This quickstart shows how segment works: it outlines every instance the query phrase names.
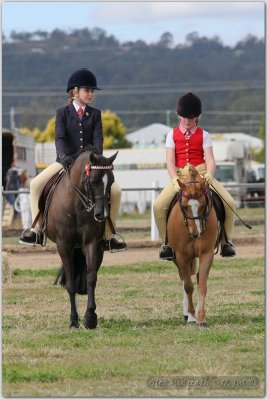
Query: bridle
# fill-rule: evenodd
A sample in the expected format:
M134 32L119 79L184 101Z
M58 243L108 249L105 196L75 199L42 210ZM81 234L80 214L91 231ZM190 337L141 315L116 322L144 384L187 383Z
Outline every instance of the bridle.
M178 194L178 200L185 224L191 237L193 238L189 231L189 227L188 222L190 220L200 220L201 230L200 237L204 233L206 226L207 219L209 215L212 208L212 196L210 191L207 185L202 189L192 194L188 194L187 192L182 189L180 191ZM194 217L186 215L185 211L182 205L182 198L184 197L188 199L192 199L199 200L199 199L204 196L206 201L206 206L201 216L196 216ZM197 181L190 181L184 184L188 185L186 184L190 184L201 183Z
M109 197L108 193L103 195L94 195L90 181L91 170L113 170L113 164L105 166L99 165L86 164L85 167L85 171L86 175L85 180L85 186L86 194L85 194L71 181L69 173L69 170L65 170L67 176L70 184L83 205L85 209L87 212L91 212L94 208L96 204L95 203L95 199L99 199L102 198L107 200L108 202L109 198Z

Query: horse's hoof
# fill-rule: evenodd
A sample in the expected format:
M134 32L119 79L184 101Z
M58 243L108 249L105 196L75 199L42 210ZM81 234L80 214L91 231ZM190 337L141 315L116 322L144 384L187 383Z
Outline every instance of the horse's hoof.
M88 329L96 329L97 325L97 321L95 322L89 321L85 321L84 324L85 328Z
M78 329L80 326L78 322L79 321L72 321L69 327L71 329Z
M208 326L207 322L196 322L196 325L201 328L207 328Z
M84 325L86 329L95 329L97 326L98 322L97 318L97 315L93 316L91 318L87 319L84 320Z
M184 321L187 322L188 320L188 315L184 315Z

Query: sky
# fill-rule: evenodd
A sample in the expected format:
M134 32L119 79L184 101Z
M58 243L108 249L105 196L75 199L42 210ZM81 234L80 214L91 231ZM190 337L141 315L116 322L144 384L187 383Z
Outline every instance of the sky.
M176 44L185 42L185 38L189 33L197 32L199 36L213 37L218 36L224 45L233 46L239 41L250 34L260 38L264 37L265 25L265 3L260 1L176 1L172 2L166 1L140 1L136 2L126 1L74 1L64 1L60 2L54 1L41 2L35 1L4 1L1 8L2 16L2 30L7 38L12 30L19 32L33 32L37 30L43 30L49 32L57 28L68 32L74 29L80 29L87 28L91 30L96 27L104 29L108 35L114 35L121 43L129 41L143 40L147 43L157 42L163 33L168 32L172 34Z

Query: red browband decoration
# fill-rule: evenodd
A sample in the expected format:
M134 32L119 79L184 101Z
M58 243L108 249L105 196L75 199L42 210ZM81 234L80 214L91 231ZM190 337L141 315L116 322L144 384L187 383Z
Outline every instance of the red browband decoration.
M85 166L86 176L89 177L92 169L107 170L113 170L113 165L104 166L100 166L96 165L86 164Z

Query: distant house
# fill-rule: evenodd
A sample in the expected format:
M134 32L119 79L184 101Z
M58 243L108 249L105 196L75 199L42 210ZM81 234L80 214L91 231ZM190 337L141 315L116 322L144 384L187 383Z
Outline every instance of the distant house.
M132 143L134 148L165 147L165 142L167 133L173 128L166 125L158 123L155 123L128 134L126 138Z

